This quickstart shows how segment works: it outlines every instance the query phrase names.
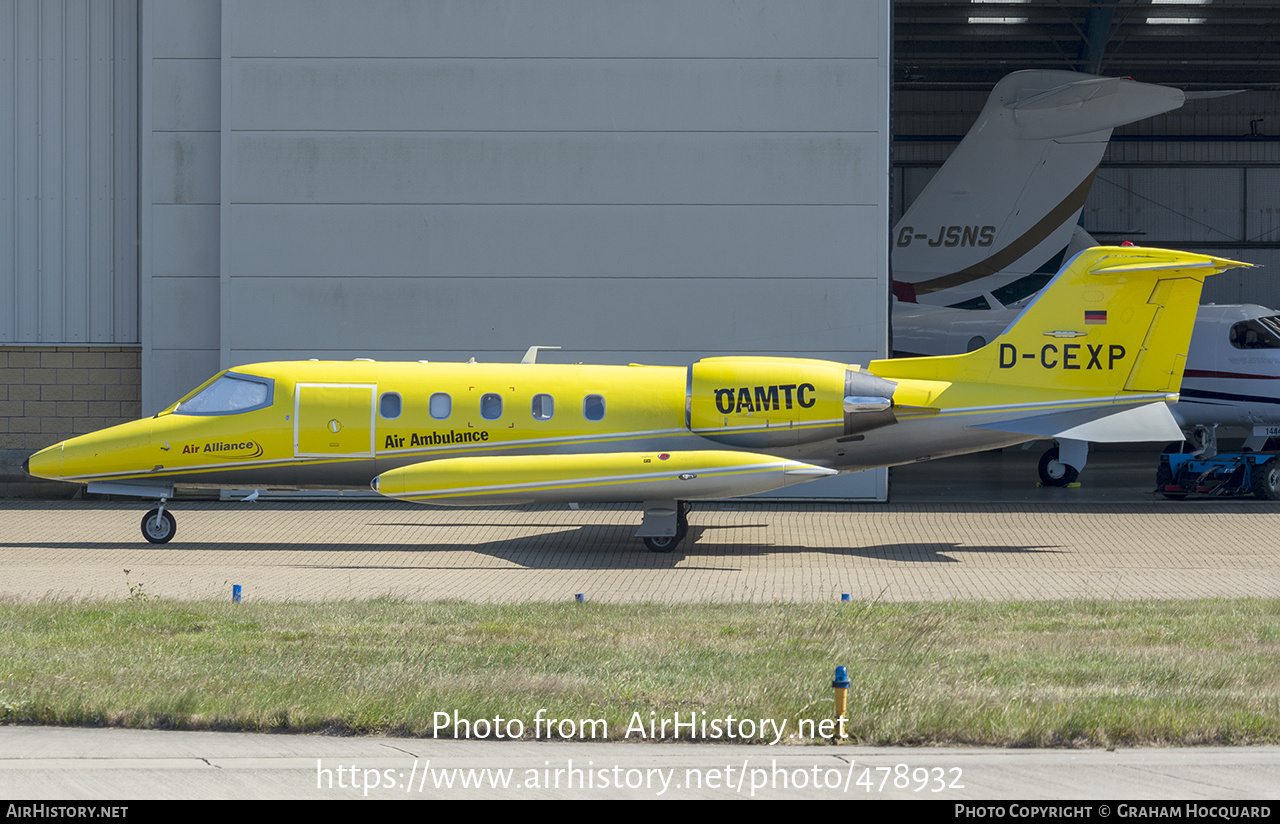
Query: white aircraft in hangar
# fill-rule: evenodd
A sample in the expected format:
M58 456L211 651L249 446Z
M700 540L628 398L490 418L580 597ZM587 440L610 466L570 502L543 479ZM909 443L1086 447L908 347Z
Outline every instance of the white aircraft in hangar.
M900 355L938 355L974 351L996 338L1021 312L1028 300L1050 279L1062 260L1098 243L1077 224L1113 128L1181 107L1188 98L1220 96L1231 92L1188 93L1168 87L1063 71L1020 71L1006 76L995 86L975 124L895 226L893 242L893 350ZM1196 458L1216 456L1219 431L1245 436L1245 450L1260 451L1269 437L1280 435L1280 312L1258 305L1200 306L1179 401L1172 410ZM1061 437L1040 459L1040 478L1045 485L1064 486L1075 481L1087 462L1088 441ZM1279 460L1250 489L1261 497L1280 497Z

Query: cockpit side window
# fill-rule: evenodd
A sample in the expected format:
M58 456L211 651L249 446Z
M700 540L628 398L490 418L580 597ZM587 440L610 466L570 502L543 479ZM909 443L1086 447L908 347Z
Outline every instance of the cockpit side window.
M274 380L228 372L192 396L180 402L174 409L174 414L195 415L216 415L237 414L267 407L272 401Z
M1270 316L1236 323L1230 328L1229 339L1231 344L1234 348L1247 350L1264 349L1280 349L1280 316Z

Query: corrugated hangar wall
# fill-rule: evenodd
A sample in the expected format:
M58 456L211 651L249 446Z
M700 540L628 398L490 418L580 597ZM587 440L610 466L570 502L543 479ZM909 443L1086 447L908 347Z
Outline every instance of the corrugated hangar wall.
M134 344L138 343L136 238L137 70L137 20L134 0L94 3L55 2L0 3L0 31L6 32L0 54L0 85L7 103L0 106L0 147L0 247L0 344Z
M145 412L160 409L218 369L257 361L315 357L513 361L532 343L565 347L539 356L545 361L680 364L715 353L768 353L864 362L885 352L888 237L888 7L882 0L807 0L797 3L667 0L612 5L573 0L344 3L289 0L253 4L198 2L142 4L142 329ZM883 496L884 474L876 473L840 494Z
M24 490L26 478L19 467L29 453L70 436L134 419L140 414L137 236L138 17L136 0L89 2L0 2L0 221L0 455L0 494Z

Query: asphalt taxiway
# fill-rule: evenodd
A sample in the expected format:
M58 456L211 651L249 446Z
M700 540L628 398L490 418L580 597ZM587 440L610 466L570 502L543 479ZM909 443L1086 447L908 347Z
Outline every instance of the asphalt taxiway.
M0 784L7 799L92 799L102 803L135 799L496 799L626 798L911 799L953 803L1010 799L1023 803L1036 799L1124 799L1131 803L1160 799L1265 804L1280 790L1280 747L1114 750L1022 750L706 744L668 744L466 741L368 737L354 738L202 732L0 727ZM1009 817L1036 817L1016 809Z

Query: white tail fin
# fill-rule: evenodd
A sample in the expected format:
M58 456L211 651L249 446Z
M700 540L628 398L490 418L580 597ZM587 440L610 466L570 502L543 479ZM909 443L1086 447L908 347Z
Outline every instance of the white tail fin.
M1033 273L1068 246L1112 128L1181 107L1185 94L1173 88L1070 72L1037 70L1012 73L998 82L975 124L895 227L892 263L896 291L901 298L949 306L997 289Z

